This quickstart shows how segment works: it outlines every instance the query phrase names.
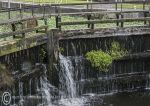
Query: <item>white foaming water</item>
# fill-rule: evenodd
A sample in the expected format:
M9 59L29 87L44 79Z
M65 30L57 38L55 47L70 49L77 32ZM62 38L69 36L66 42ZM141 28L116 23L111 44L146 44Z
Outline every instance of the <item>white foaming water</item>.
M42 97L43 95L44 99L47 99L41 104L44 106L51 106L52 104L51 105L51 100L50 87L51 86L48 82L47 77L40 77L40 81L41 85Z
M62 97L66 96L69 98L62 98L59 100L58 100L56 104L54 103L52 103L52 93L53 91L57 91L62 92L55 87L51 85L47 78L46 74L47 70L45 65L43 65L45 73L41 76L39 77L41 78L35 78L40 81L35 82L37 94L42 94L42 102L41 102L36 106L83 106L85 102L86 104L87 98L84 97L76 98L76 88L75 83L73 77L73 69L74 71L71 60L68 58L66 58L61 55L60 54L60 58L61 72L60 72L62 77L65 78L65 83L63 79L62 81L63 83L60 84L64 84L66 88L63 89L67 90L67 94L65 94L61 93ZM26 101L24 100L23 95L23 83L21 82L19 82L19 93L20 99L19 103L11 105L12 106L23 106ZM32 84L31 82L32 80L29 81L30 97L31 95L31 88ZM61 78L59 79L61 80Z
M59 105L62 106L84 106L85 102L86 104L87 99L83 97L79 98L74 98L62 99L59 101Z
M20 82L19 80L19 94L20 98L19 103L18 105L21 106L23 106L24 99L23 98L23 82Z
M67 93L66 96L70 98L75 98L76 96L76 87L73 77L73 73L74 67L73 69L72 63L70 59L65 57L60 54L59 53L60 63L60 70L62 71L59 72L59 76L62 89L67 91L65 92Z
M41 89L40 89L42 93L42 95L44 98L44 100L42 104L39 104L39 106L53 106L51 101L52 95L51 96L51 91L54 91L56 88L50 84L50 82L48 80L46 75L47 69L45 65L43 65L45 74L44 75L40 77L40 81Z

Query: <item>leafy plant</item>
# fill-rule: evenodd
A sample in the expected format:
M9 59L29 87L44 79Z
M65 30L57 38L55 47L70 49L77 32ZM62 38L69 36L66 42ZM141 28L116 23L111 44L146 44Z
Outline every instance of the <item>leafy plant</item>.
M87 60L90 61L90 62L92 66L93 67L94 67L101 71L107 72L109 70L109 66L110 66L113 60L123 57L127 52L124 48L121 48L120 44L117 42L112 42L111 45L109 52L105 52L101 50L95 51L94 50L87 53L86 52L86 56L85 54Z
M111 47L110 48L109 53L114 61L114 59L117 59L123 57L126 53L127 55L127 49L126 51L123 47L122 49L119 43L114 41L114 42L111 43Z
M112 62L112 58L110 54L106 53L101 50L97 51L92 51L87 53L86 55L86 59L90 61L92 66L93 67L97 68L99 70L104 71L108 71L108 68L109 66Z

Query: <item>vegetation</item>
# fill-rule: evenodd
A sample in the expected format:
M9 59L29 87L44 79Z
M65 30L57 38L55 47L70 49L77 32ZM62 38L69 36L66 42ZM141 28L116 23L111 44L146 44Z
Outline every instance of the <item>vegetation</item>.
M92 67L94 67L99 70L105 72L107 72L109 70L109 66L110 66L113 60L123 57L126 53L127 55L127 51L123 48L121 48L120 44L117 42L112 42L111 45L109 52L105 52L101 50L95 51L91 51L87 53L86 54L86 59L91 62Z
M122 48L119 43L114 41L114 42L111 43L111 47L110 48L109 53L112 58L112 60L114 60L122 57L129 52L126 50L124 49L126 48Z
M106 53L101 50L97 50L99 51L91 51L86 54L86 59L89 60L92 66L93 67L97 68L99 70L104 71L108 71L108 68L109 66L112 62L112 58L110 54Z
M9 86L13 85L14 80L13 79L9 72L5 66L5 65L0 64L0 87L3 86Z

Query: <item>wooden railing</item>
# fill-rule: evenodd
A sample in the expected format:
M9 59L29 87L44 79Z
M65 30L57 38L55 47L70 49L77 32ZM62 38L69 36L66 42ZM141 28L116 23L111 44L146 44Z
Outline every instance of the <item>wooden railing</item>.
M31 28L26 28L24 29L11 32L8 32L0 34L0 37L3 38L4 38L17 35L20 34L24 34L23 38L24 36L25 38L25 33L27 33L39 30L46 30L43 32L46 32L48 27L49 26L41 26L37 27Z
M55 18L56 24L56 28L61 29L62 26L71 25L82 25L87 24L87 27L91 29L94 29L95 24L108 23L116 23L116 26L119 27L124 27L124 22L141 21L145 22L144 23L144 25L146 25L150 26L150 10L148 9L146 9L146 5L150 5L150 1L147 0L143 1L139 1L113 2L102 2L84 3L79 3L61 4L48 4L37 5L39 4L26 6L21 6L21 8L8 8L2 9L0 10L0 14L3 13L8 13L8 20L1 22L0 21L0 25L10 24L14 25L12 24L25 21L32 19L33 17L37 19L46 19L51 17L52 16L56 17ZM78 6L76 5L86 6L86 11L83 12L79 11L80 12L64 13L60 12L60 10L62 7L71 6ZM87 18L87 20L86 21L82 21L68 22L63 22L61 18L63 17L61 16L83 16ZM93 7L94 5L98 5L101 4L111 4L115 5L114 10L101 10L99 11L94 9ZM96 20L92 19L92 16L96 14L114 14L115 16L115 18L111 19L104 19ZM143 6L143 8L137 10L133 9L129 10L124 10L122 6L124 5L122 4L139 4ZM124 14L126 14L127 13L131 13L129 14L136 13L143 13L143 17L133 18L124 18ZM20 18L18 19L12 19L10 16L11 12L15 12L13 11L19 11L20 13ZM27 9L30 13L31 11L31 17L21 17L24 11L26 11ZM43 10L40 15L35 16L35 10L37 9L41 9ZM52 7L54 8L54 12L46 12ZM118 7L118 3L121 7L119 9ZM46 21L45 23L47 23Z
M45 15L43 18L43 15L41 15L34 17L35 16L23 17L25 18L11 19L5 20L0 22L0 26L8 26L8 25L12 27L7 27L11 29L11 31L9 32L5 32L0 34L0 38L4 38L8 37L13 36L13 38L16 38L16 35L22 34L22 37L20 38L24 38L26 34L27 33L36 31L34 32L38 33L41 32L41 31L45 33L47 32L48 27L46 18L50 17L50 15ZM38 24L38 20L43 20L45 25L40 25ZM15 28L19 25L21 25L21 28L19 30Z

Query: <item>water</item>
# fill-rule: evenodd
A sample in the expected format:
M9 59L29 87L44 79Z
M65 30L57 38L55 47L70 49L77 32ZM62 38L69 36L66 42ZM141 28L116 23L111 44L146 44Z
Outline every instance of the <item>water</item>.
M56 86L51 85L47 78L46 74L47 70L45 65L42 65L44 72L44 74L39 77L33 78L29 80L29 96L25 96L24 93L24 83L20 81L18 87L19 85L19 95L20 99L19 102L12 106L150 106L150 90L149 92L150 83L149 78L150 80L150 75L145 75L145 71L143 71L144 69L140 72L134 72L132 63L131 66L132 70L128 73L124 73L120 74L116 71L117 69L122 70L121 66L118 66L118 68L115 64L113 73L106 74L98 73L94 70L94 72L89 66L83 59L82 57L65 57L60 54L59 56L60 60L59 63L60 67L59 74L59 82L60 80L59 88L54 87ZM135 80L137 75L139 79L142 74L141 78L145 77L147 80L144 79L144 83L136 80ZM122 83L124 78L129 80L131 76L131 78L133 77L135 81L134 82L126 80L125 84ZM35 87L36 94L33 95L32 88L34 85ZM145 86L145 89L135 89L143 86ZM130 76L129 78L126 76ZM35 83L33 82L35 79Z
M59 56L60 60L60 73L59 71L60 85L62 90L65 91L67 97L71 98L75 98L77 96L76 91L76 85L74 81L73 71L74 69L72 63L70 59L65 57L60 54Z

